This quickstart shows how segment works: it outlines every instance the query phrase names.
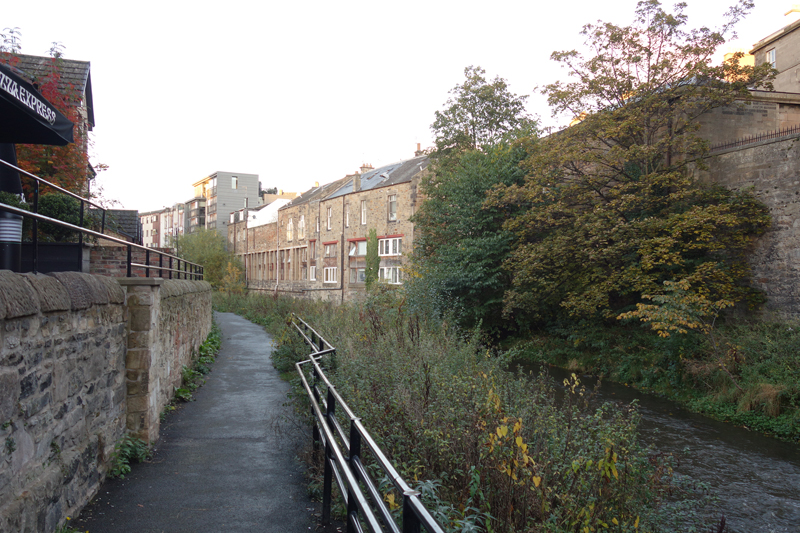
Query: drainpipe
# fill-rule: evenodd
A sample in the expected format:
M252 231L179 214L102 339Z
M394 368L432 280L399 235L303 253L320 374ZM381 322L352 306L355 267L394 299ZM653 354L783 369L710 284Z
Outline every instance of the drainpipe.
M277 210L276 225L276 253L275 286L274 290L277 294L279 282L279 253L280 231L280 209Z

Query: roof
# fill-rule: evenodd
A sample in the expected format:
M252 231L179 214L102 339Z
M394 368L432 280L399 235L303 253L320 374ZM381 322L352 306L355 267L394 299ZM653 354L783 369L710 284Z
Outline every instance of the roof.
M408 182L428 166L429 160L428 156L420 156L407 160L401 161L375 169L360 175L360 186L359 191L363 191ZM349 178L346 183L327 198L334 198L346 195L354 192L354 180L355 176Z
M762 39L753 45L753 47L749 53L755 56L755 52L772 44L779 39L799 28L800 28L800 19L785 26L781 29Z
M310 189L299 196L286 205L286 207L293 207L317 200L322 200L328 197L331 193L336 191L352 177L348 176L327 184Z
M278 212L281 208L290 203L290 200L284 199L278 199L273 202L265 206L260 207L257 211L251 211L249 214L248 228L251 228L277 222L278 218Z
M126 210L110 209L106 211L106 225L107 229L134 239L138 235L139 219L140 213L136 210ZM93 209L89 211L96 213L99 219L99 210Z
M70 59L3 53L0 57L0 61L10 65L21 71L23 76L36 85L50 73L54 62L58 62L61 74L59 85L59 90L72 86L85 96L89 126L95 126L91 83L90 62Z

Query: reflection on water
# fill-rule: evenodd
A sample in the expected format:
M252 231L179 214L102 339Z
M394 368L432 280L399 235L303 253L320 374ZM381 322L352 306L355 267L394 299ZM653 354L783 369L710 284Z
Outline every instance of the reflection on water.
M678 473L708 484L717 492L730 530L739 533L800 533L800 447L779 441L699 415L688 412L672 402L613 383L602 383L599 392L601 398L629 403L638 399L642 421L639 428L642 441L660 451L671 452L681 457ZM566 371L550 367L549 372L559 383L570 374ZM582 376L581 381L590 389L597 382L592 378Z

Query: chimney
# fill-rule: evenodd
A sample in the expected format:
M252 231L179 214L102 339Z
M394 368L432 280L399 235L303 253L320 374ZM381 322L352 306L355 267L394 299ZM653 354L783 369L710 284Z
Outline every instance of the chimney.
M317 180L314 184L314 187L317 188L319 187L319 183Z
M360 169L360 173L363 174L364 174L371 170L374 170L374 166L373 168L371 164L363 164Z
M417 143L417 149L414 154L416 158L423 155L423 151L421 149L421 143Z
M356 174L353 178L353 192L357 192L361 190L361 178L360 174ZM364 168L365 167L362 167L362 172Z

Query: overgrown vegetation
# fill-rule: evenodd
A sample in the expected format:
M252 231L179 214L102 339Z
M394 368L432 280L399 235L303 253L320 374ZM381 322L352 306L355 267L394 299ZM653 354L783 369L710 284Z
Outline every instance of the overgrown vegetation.
M194 392L205 382L205 376L211 372L211 365L215 360L221 346L221 330L215 321L207 338L199 347L197 357L194 361L192 367L182 366L182 386L176 389L174 399L185 402L192 401Z
M565 531L601 530L605 524L619 531L669 531L665 521L674 498L699 504L691 493L679 492L671 475L671 457L649 453L636 442L637 413L635 406L598 405L575 377L559 385L546 376L516 375L505 370L508 358L479 344L477 335L465 333L421 303L407 300L405 293L377 284L362 305L333 307L328 304L270 296L241 297L234 303L221 297L219 309L233 311L266 326L280 343L272 362L294 382L293 363L307 357L308 349L285 323L290 310L300 314L338 348L331 376L338 389L406 479L423 493L425 501L448 531ZM402 499L385 485L384 498L395 509Z
M149 444L143 440L131 435L126 435L115 444L115 448L110 460L110 464L107 477L124 479L125 476L130 473L132 463L142 462L150 458L151 454L151 450Z
M175 243L178 256L188 261L203 265L204 280L209 282L215 289L225 289L232 293L240 292L243 273L243 266L237 257L226 249L225 237L215 230L201 229L195 233L188 234L177 237Z

